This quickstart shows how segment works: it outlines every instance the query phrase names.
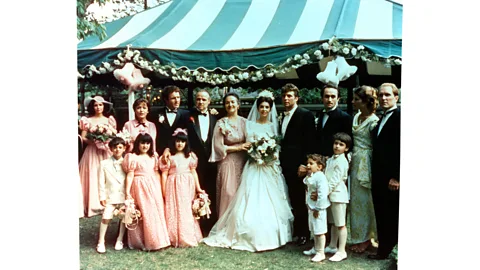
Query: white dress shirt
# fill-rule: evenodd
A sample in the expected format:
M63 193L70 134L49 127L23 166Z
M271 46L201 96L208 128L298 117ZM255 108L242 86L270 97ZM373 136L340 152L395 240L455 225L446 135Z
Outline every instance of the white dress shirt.
M322 124L322 128L324 127L329 117L329 116L326 112L332 111L336 109L338 105L338 102L332 109L327 111L326 109L323 110L324 114L323 115Z
M285 111L283 120L282 125L282 135L284 138L286 131L287 127L292 115L293 115L298 106L296 103L291 110L289 112Z
M174 121L176 117L176 113L166 111L168 112L166 113L169 125L172 126Z
M398 107L395 104L393 107L386 111L384 115L381 120L378 131L377 136L379 135L383 127L387 121L393 113L392 111L392 113L388 113L388 114L386 113L394 110Z
M206 111L207 115L206 116L201 114L198 115L199 124L201 133L202 140L205 142L206 141L208 137L209 125L210 125L209 120L209 115L208 110Z

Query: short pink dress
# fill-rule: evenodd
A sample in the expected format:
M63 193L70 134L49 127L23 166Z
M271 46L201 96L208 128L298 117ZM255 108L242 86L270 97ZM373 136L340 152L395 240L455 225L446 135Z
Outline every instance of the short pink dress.
M191 152L190 156L186 158L182 156L172 155L170 158L170 164L165 164L159 161L159 168L163 171L168 170L168 177L166 181L165 190L166 195L165 204L167 226L171 243L175 247L182 247L197 246L199 242L203 237L200 228L198 220L194 218L192 210L192 203L196 195L195 180L190 170L197 167L198 160L195 154Z
M124 124L123 131L127 130L126 131L131 134L132 140L130 144L129 145L129 149L128 147L127 152L132 152L133 148L134 142L136 138L140 132L144 132L149 134L153 139L153 149L156 149L155 143L156 141L156 127L154 123L149 121L146 122L145 125L140 124L136 119L128 121Z
M170 244L165 218L164 206L160 182L155 173L158 169L157 160L154 156L147 160L141 159L138 155L130 153L126 155L122 164L124 169L127 173L134 172L134 176L130 193L134 200L136 207L140 210L142 217L137 226L134 230L128 230L128 244L130 249L140 249L145 251L156 250L169 246Z
M98 182L100 162L101 161L110 157L111 153L108 147L108 143L98 143L94 145L87 144L85 150L79 163L79 172L82 189L84 210L86 216L89 217L101 214L104 207L100 205ZM91 120L86 117L81 117L79 124L82 131L88 131L92 126ZM108 119L108 124L116 129L116 121L111 115Z

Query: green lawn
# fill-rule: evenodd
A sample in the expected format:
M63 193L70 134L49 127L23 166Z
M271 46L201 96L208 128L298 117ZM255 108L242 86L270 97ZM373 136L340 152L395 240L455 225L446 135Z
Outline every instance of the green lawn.
M168 248L158 251L146 252L125 248L121 251L115 251L113 247L115 242L118 224L116 220L112 221L107 231L106 240L107 253L103 254L98 254L95 249L98 235L98 228L101 216L80 219L80 269L87 269L259 269L263 270L284 269L337 269L341 270L374 269L396 269L396 264L393 260L373 261L366 258L368 253L360 255L349 252L347 260L337 263L326 261L319 263L312 263L301 253L306 247L298 247L292 244L277 250L257 253L210 247L203 244L194 248Z

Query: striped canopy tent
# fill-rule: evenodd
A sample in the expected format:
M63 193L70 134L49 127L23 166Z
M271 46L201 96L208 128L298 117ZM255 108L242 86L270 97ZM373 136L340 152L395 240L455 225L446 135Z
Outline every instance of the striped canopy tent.
M402 53L402 5L391 1L380 0L193 0L174 0L134 15L105 24L107 37L103 42L93 36L82 41L77 45L78 71L88 78L96 74L105 74L123 66L127 62L133 62L138 68L177 80L192 82L205 82L214 85L233 84L243 81L256 81L265 78L287 74L304 65L324 61L330 56L341 55L348 59L358 59L368 63L380 63L385 66L400 65Z

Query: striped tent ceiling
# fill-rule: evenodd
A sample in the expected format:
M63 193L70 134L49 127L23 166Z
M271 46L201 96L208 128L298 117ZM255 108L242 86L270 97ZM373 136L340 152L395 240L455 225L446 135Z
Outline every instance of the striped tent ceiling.
M163 63L173 63L178 67L186 67L190 69L204 68L210 70L217 68L226 70L232 67L246 68L250 66L263 67L268 64L277 64L283 62L286 58L314 47L334 36L338 39L358 45L363 45L380 57L401 57L402 35L402 22L403 6L389 1L379 0L211 0L175 0L131 16L106 24L107 39L101 41L96 37L89 37L78 44L78 69L90 65L99 65L103 62L110 62L129 45L142 52L142 56L150 61L158 60Z

